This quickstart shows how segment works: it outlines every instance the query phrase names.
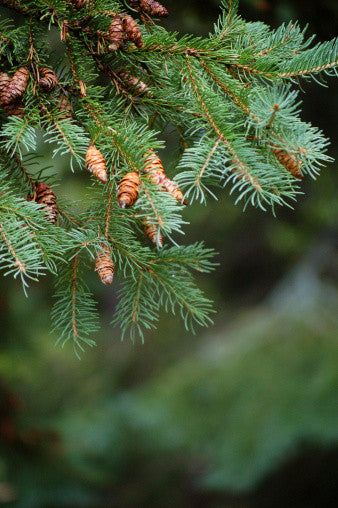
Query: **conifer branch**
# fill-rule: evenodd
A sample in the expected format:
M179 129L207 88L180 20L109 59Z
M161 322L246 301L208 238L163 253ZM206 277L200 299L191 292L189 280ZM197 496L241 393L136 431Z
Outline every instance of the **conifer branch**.
M243 163L238 155L232 146L228 139L226 139L214 120L204 100L203 99L193 74L190 62L188 55L186 55L186 59L189 76L198 100L203 110L210 125L217 135L219 139L223 141L230 153L232 161L234 165L233 171L237 173L241 179L252 185L256 191L260 193L262 192L262 188L259 182L250 172L250 170L245 163Z
M51 315L61 344L71 341L76 351L94 343L91 336L97 329L97 312L95 302L84 281L87 272L96 270L104 286L113 282L114 267L122 289L113 321L132 340L143 339L144 329L155 328L161 308L168 312L179 312L187 328L192 329L195 323L207 326L211 321L211 303L193 282L193 272L210 273L212 252L201 244L177 245L175 240L185 224L182 215L182 202L205 201L207 196L215 197L211 188L225 186L238 195L237 199L261 208L289 205L298 193L297 180L306 175L314 176L331 159L326 153L328 141L320 131L300 119L300 105L293 87L283 84L287 79L297 85L299 77L307 78L337 73L338 45L336 39L312 46L312 37L306 39L296 23L290 23L273 30L263 23L247 23L238 15L238 0L224 0L214 34L206 38L170 33L141 12L137 26L129 17L116 20L115 15L125 11L122 2L89 2L74 10L74 2L41 0L25 2L18 0L0 0L0 4L20 13L25 21L15 28L11 22L0 20L0 36L2 69L0 76L1 159L0 164L0 267L5 273L21 279L25 290L29 279L37 280L46 270L56 275L56 301ZM52 155L69 154L72 162L92 173L87 182L89 197L83 200L81 213L70 212L54 190L54 179L43 170L37 174L32 171L40 128L45 129L44 142L54 144ZM163 149L162 133L169 129L177 129L180 139L180 160L171 166L173 180L168 179L159 158L156 164L147 155ZM65 51L57 60L45 36L52 26L59 30ZM27 194L28 186L35 194L29 203L18 196ZM162 235L168 238L162 246ZM58 210L62 220L56 221Z
M10 253L14 261L14 267L19 269L18 270L22 273L20 274L25 274L26 272L26 266L25 264L20 258L16 252L12 244L5 234L4 226L3 225L0 220L0 234Z

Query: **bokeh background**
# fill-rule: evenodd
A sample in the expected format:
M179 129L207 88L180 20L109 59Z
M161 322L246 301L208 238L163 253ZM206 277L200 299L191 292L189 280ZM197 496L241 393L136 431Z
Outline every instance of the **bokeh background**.
M192 336L176 318L163 315L157 331L147 334L145 345L120 342L119 330L111 330L109 323L116 300L115 291L101 287L94 276L88 281L99 300L103 320L96 347L78 360L70 347L54 348L55 337L49 333L49 312L52 301L51 282L48 278L30 288L28 300L18 285L3 277L0 281L0 505L26 507L191 507L336 507L338 458L337 363L338 262L337 257L337 185L335 162L325 169L317 181L304 181L304 192L294 210L279 209L276 216L249 208L244 214L225 190L206 206L194 205L186 209L186 242L202 240L219 252L217 272L200 278L200 284L215 302L215 325ZM336 0L241 0L241 14L248 20L262 20L274 26L297 18L303 26L309 22L308 34L316 33L321 41L336 36L338 7ZM303 118L322 128L331 139L330 155L337 158L336 118L337 112L337 88L333 79L327 79L329 89L312 82L303 84ZM165 25L181 32L208 34L219 12L219 1L194 0L190 1L169 0L164 2L171 14ZM60 180L58 194L83 199L83 175L72 175L63 160L52 162ZM175 140L167 136L168 157Z

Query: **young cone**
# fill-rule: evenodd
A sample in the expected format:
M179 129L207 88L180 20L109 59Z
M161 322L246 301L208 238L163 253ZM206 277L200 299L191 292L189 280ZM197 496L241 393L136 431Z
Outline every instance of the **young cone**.
M55 90L56 87L58 83L58 80L56 75L54 71L50 69L46 68L41 68L39 71L39 86L41 90L46 92L49 93Z
M123 21L121 15L116 15L111 22L109 29L109 39L110 41L109 50L113 52L113 51L117 51L121 46L123 42L123 34L124 30L123 25Z
M17 102L12 103L5 105L4 103L3 107L9 116L16 116L20 118L22 118L25 116L26 112L24 108L24 105L21 100Z
M151 223L148 218L144 218L146 219L143 219L143 228L146 235L151 242L156 246L160 248L164 247L163 246L163 236L161 232L158 233L158 229L156 225Z
M44 204L47 210L49 217L46 219L53 224L55 224L57 220L58 210L56 203L56 197L54 193L51 188L47 184L42 182L38 182L35 187L35 201L40 204Z
M62 119L71 118L73 117L72 113L71 104L70 100L67 95L66 95L61 92L58 97L58 107L59 111L62 111L63 113L61 117Z
M147 14L148 14L155 17L167 17L169 14L166 8L163 6L158 2L154 0L140 0L139 3L141 10Z
M126 15L123 19L123 26L128 39L135 43L135 44L138 48L142 48L143 47L143 43L141 31L138 25L134 19L129 15Z
M0 99L7 88L11 80L10 76L6 73L2 72L0 74Z
M137 11L141 10L140 9L139 0L127 0L127 2L131 8Z
M184 198L183 194L175 182L169 179L164 172L163 165L159 157L158 157L152 149L148 150L149 155L145 154L146 165L143 171L147 174L152 182L162 187L174 197L177 201L186 205L188 204Z
M123 85L126 89L130 89L137 95L145 95L150 96L152 95L147 85L136 77L131 75L129 72L119 71L117 74L121 79L123 81Z
M277 145L271 148L272 153L276 156L277 160L284 166L286 170L290 172L295 178L299 179L303 179L303 175L301 171L302 162L298 159L297 159L295 155L287 153L287 152Z
M138 172L130 172L123 177L118 187L117 192L117 197L118 205L122 208L127 208L134 205L138 199L140 182Z
M93 174L93 176L103 183L107 183L106 163L104 158L100 151L95 147L93 143L90 143L86 153L86 166L88 170Z
M27 67L21 67L16 71L2 95L1 98L3 104L8 104L13 102L21 98L26 88L28 82L29 76L29 71Z
M114 263L112 259L109 247L104 245L100 245L101 249L98 252L95 262L95 269L98 273L102 283L106 285L110 285L113 281L114 271Z

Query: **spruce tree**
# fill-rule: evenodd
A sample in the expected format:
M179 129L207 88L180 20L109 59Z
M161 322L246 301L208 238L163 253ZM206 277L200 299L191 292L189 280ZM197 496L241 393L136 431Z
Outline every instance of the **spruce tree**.
M30 279L36 281L47 271L55 275L56 302L52 311L53 326L62 344L72 341L76 351L94 343L93 335L98 326L98 312L95 301L85 282L86 272L96 270L103 284L110 285L118 276L119 300L113 320L132 340L143 339L144 330L156 327L161 308L179 314L187 328L211 324L212 304L194 282L194 272L208 273L214 268L213 251L202 244L180 245L178 232L184 231L184 208L196 201L205 203L214 196L214 188L226 187L244 207L252 205L270 212L283 205L290 207L300 191L302 178L316 177L321 167L331 159L326 152L328 141L319 129L301 120L298 88L301 80L313 79L322 84L326 75L333 75L338 64L338 41L315 43L296 22L284 24L275 30L261 22L245 22L238 13L238 0L222 1L220 17L209 36L204 38L167 32L160 20L168 15L166 8L153 0L0 0L0 6L6 7L6 14L0 21L1 66L0 71L1 122L0 199L0 255L2 272L20 280L26 292ZM54 154L70 155L70 172L86 171L88 197L82 212L74 215L71 204L58 199L55 179L42 170L37 174L33 166L38 159L37 142L42 136ZM180 141L173 157L171 178L161 162L162 134L167 128L176 129ZM60 35L63 47L61 58L52 50L49 33Z

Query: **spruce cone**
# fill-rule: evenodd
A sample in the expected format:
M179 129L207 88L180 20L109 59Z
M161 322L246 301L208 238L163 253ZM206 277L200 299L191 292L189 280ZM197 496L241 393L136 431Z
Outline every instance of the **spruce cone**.
M29 71L27 67L22 67L17 70L4 91L1 97L3 104L8 104L13 102L21 98L26 88L28 82L29 76Z
M151 92L146 84L134 76L133 76L128 72L120 71L116 74L123 80L123 84L126 89L133 89L134 93L137 95L141 95L146 94L144 95L151 96Z
M103 284L108 285L112 284L113 280L114 270L114 263L112 259L109 247L104 245L100 245L102 250L99 250L95 261L95 271L97 271L101 280Z
M120 15L116 15L111 22L109 29L109 38L110 42L109 49L111 51L117 51L121 46L123 42L123 23L122 16Z
M51 188L47 184L42 182L38 182L35 187L35 192L36 196L35 201L40 204L44 204L46 208L49 215L50 216L46 219L53 224L55 224L57 220L58 211L56 203L56 197L54 193Z
M158 2L154 0L139 0L139 4L142 11L152 16L157 17L167 17L169 14L166 8L164 7Z
M127 0L127 1L131 8L136 10L137 11L141 10L140 9L139 2L139 0Z
M187 205L188 203L184 198L184 196L182 192L176 183L172 180L167 177L165 177L165 179L162 184L166 191L170 193L179 203L184 203L182 204Z
M1 98L3 94L7 88L11 80L10 76L6 73L2 72L0 74L0 96Z
M2 106L5 110L9 116L17 116L21 118L23 118L25 114L24 106L22 102L18 101L19 102L15 102L7 104L2 104ZM0 98L7 88L11 80L10 76L6 73L0 73Z
M95 147L93 143L90 143L86 153L86 167L94 176L96 178L103 183L107 183L107 176L105 159L99 150Z
M54 71L50 69L46 68L41 68L39 71L40 78L38 84L39 82L39 85L40 89L48 93L54 91L58 83L58 80L56 75Z
M161 232L158 235L158 229L156 225L149 222L149 221L146 217L143 221L143 225L144 231L149 240L156 246L160 248L164 247L163 246L163 236Z
M138 48L142 48L143 47L143 43L141 31L137 23L131 16L127 15L123 18L123 26L128 40L130 40L135 43L135 44Z
M277 160L284 166L286 170L290 172L295 178L299 179L303 179L303 175L301 171L302 161L297 159L295 155L287 153L287 152L277 145L271 148L272 153L276 156Z
M67 95L66 95L61 92L58 97L58 110L64 112L64 113L61 117L62 119L71 118L73 117L72 113L71 104L70 100Z
M169 179L166 175L164 171L162 163L160 159L152 150L148 150L149 155L145 155L146 166L143 171L147 174L152 182L159 186L164 188L168 192L180 203L187 205L187 201L184 198L183 194L175 182Z
M25 116L26 112L24 108L24 105L22 101L18 101L18 102L11 103L7 105L4 104L3 107L9 116L16 116L20 118L22 118Z
M138 199L140 182L138 172L130 172L123 177L118 187L117 192L117 197L118 205L122 208L127 208L134 205Z

